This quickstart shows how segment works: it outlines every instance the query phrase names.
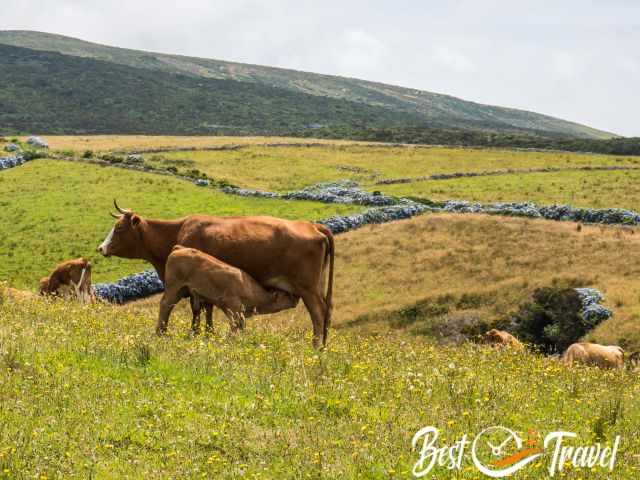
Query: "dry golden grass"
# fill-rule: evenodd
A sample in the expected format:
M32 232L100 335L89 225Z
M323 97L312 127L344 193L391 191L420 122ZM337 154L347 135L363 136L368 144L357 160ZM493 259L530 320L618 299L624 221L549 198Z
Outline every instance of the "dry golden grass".
M46 140L49 144L50 148L54 150L73 150L81 153L86 150L97 152L120 150L140 150L178 148L203 148L227 145L296 144L302 144L313 143L338 145L357 144L361 142L283 137L239 137L217 136L158 136L136 135L103 135L75 136L62 135L58 136L46 136ZM27 136L20 139L25 141Z
M607 305L614 309L615 317L594 330L593 337L605 343L619 343L624 339L636 345L640 342L637 326L640 314L640 257L632 254L640 249L640 232L636 229L583 226L579 232L575 223L568 223L477 215L431 215L386 225L369 227L337 237L336 324L347 322L361 315L382 309L398 309L417 300L451 294L455 296L475 295L487 300L477 311L482 318L496 319L508 314L536 288L550 284L554 278L581 279L605 293Z
M621 343L640 348L640 337L637 326L640 316L640 257L632 253L640 250L640 233L638 229L583 226L579 232L575 224L536 220L475 215L438 214L382 225L368 227L336 237L336 269L334 299L334 326L341 328L363 315L385 310L396 310L420 300L449 294L459 298L464 294L481 300L476 309L461 311L451 311L450 315L472 314L491 321L507 316L538 287L548 285L555 279L580 279L603 292L606 298L605 304L614 309L614 318L604 323L593 332L592 337L603 343ZM301 304L297 309L269 317L257 317L249 321L249 325L257 323L274 323L279 327L290 325L310 327L310 322ZM382 320L376 323L366 323L359 328L372 333L385 332L389 327ZM127 308L157 308L157 298L144 301ZM218 312L216 320L226 322Z

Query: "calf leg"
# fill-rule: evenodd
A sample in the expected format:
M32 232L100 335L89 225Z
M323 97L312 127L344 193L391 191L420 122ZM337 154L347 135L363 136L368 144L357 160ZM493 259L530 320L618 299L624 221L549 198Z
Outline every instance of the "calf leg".
M243 315L237 311L229 309L222 309L229 322L230 326L230 330L232 334L237 334L239 329L243 329L245 324L240 324L240 318L243 318Z
M171 290L165 290L165 291L160 302L159 316L156 328L156 333L160 335L166 332L168 324L169 317L173 309L182 297L179 291Z
M209 303L205 303L206 321L206 332L209 333L213 333L213 305Z

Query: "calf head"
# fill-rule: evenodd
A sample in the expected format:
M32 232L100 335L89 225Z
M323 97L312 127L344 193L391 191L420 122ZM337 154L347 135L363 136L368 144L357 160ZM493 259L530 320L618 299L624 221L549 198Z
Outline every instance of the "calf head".
M140 258L144 257L144 249L141 230L143 219L136 214L129 210L120 209L114 199L114 205L120 215L111 214L116 220L115 224L105 239L97 248L98 252L107 257L111 255L124 258Z
M502 339L502 336L501 336L499 331L495 329L492 329L487 332L486 333L484 338L486 343L492 344L495 343L501 343Z
M271 292L273 300L273 307L272 307L275 311L279 311L288 309L293 308L298 304L300 297L291 294L285 291L279 290L275 290Z
M51 293L50 286L50 277L47 276L42 278L39 283L39 291L40 295L45 295Z

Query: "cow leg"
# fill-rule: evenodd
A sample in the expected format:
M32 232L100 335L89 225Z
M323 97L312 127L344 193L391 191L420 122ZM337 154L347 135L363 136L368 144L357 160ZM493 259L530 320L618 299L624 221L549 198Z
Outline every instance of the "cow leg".
M206 325L206 332L209 333L213 333L213 305L209 303L205 303Z
M199 334L200 330L200 325L201 303L199 297L195 294L192 293L190 297L190 302L192 313L192 319L191 328L194 335Z
M308 292L302 295L302 297L304 303L311 317L313 328L313 338L312 342L315 349L318 349L326 345L326 339L324 333L327 306L322 296L316 292Z

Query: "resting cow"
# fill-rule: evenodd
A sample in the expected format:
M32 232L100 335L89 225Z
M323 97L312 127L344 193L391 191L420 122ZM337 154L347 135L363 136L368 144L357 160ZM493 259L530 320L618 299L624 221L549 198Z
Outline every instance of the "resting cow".
M196 305L202 300L222 310L229 320L233 332L244 328L244 320L256 314L273 313L295 307L300 298L280 290L266 290L245 272L198 250L175 245L168 258L165 270L165 291L161 300L157 328L158 334L166 331L170 313L177 302L188 296L194 299Z
M588 365L597 366L603 368L612 368L621 369L624 365L624 350L618 346L605 346L593 343L573 343L566 351L563 356L563 361L566 366L571 366L575 363L582 363Z
M193 215L177 220L161 220L145 219L130 211L121 209L113 202L120 213L114 226L97 250L104 255L146 260L153 264L161 280L165 281L165 263L174 246L179 245L197 249L245 272L264 287L282 290L302 299L312 319L314 348L326 344L331 317L334 256L334 243L331 231L322 225L304 221L292 221L264 216L242 217L221 217ZM207 304L207 325L211 324L211 306ZM324 291L324 278L328 268L326 295ZM194 309L194 324L198 310Z
M82 302L88 302L91 298L91 265L89 261L83 258L79 258L72 260L66 261L58 265L51 275L40 280L40 294L62 296L70 295L75 297Z
M521 342L508 332L500 330L495 329L491 329L486 333L484 338L486 343L491 344L495 346L510 347L519 350L525 349Z

